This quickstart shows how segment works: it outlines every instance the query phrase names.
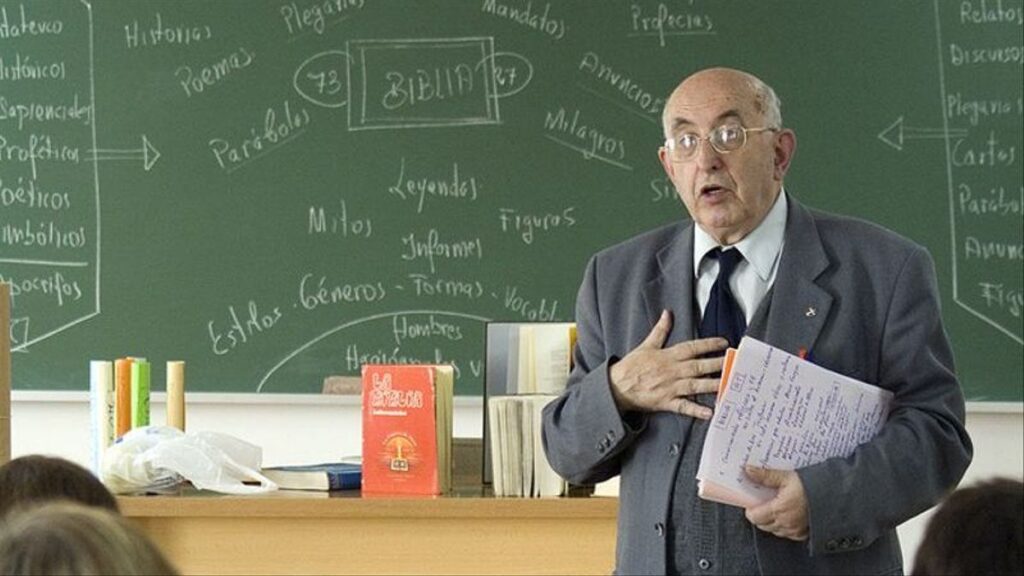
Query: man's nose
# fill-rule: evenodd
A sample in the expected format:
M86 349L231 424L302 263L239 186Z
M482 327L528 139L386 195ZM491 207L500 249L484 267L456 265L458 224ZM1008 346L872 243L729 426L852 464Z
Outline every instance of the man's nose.
M719 169L722 165L721 153L713 147L709 139L701 139L698 144L698 149L696 152L696 160L697 165L701 170L712 171Z

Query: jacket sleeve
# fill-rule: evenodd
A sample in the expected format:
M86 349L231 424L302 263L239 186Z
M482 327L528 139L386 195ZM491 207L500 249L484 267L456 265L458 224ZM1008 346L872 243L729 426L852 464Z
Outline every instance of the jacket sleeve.
M620 469L619 459L622 452L642 431L647 421L640 414L628 413L624 419L614 401L608 376L609 366L619 359L608 355L597 294L598 276L596 256L589 262L576 300L577 345L574 351L574 366L564 393L544 408L542 433L544 449L553 468L570 482L576 484L589 484L602 481L617 475Z
M910 252L894 282L889 301L878 304L886 308L881 338L878 385L895 393L889 419L875 438L859 447L847 458L834 458L798 471L808 500L810 528L809 548L812 555L859 549L870 545L882 534L933 505L959 482L972 458L972 444L964 427L965 407L962 392L954 370L952 351L942 325L939 300L932 259L919 247Z

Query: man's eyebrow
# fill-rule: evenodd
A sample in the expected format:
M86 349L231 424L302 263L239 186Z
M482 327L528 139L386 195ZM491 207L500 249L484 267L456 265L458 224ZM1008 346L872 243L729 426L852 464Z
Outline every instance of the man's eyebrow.
M742 120L742 115L738 109L730 109L716 116L715 123L716 127L721 122L727 119L733 119ZM671 127L673 133L684 127L694 126L694 123L688 119L683 117L676 117L673 121Z

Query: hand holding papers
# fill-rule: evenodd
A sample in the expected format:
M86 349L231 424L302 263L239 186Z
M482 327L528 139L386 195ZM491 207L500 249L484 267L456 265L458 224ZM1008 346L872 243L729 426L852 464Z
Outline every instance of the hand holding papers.
M892 396L890 392L828 370L749 337L745 337L732 358L727 357L715 413L710 423L697 476L700 496L705 499L742 507L750 507L774 498L776 490L753 483L744 473L743 465L789 470L799 469L831 458L848 456L858 446L876 435L888 417Z

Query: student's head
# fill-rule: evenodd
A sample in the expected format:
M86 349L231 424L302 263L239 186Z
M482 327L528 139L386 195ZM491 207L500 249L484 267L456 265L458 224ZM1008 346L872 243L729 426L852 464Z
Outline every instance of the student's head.
M116 511L118 510L116 499L100 480L82 466L62 458L37 455L30 455L17 458L0 467L0 519L13 507L22 504L59 499L66 499Z
M998 478L954 491L929 520L924 537L915 557L912 574L916 576L947 575L953 576L1011 574L1018 576L1024 572L1024 482L1005 478Z
M117 512L67 501L55 501L47 503L19 506L0 521L0 574L21 576L38 575L124 575L177 574L178 572L147 537Z
M779 99L771 88L759 79L747 73L727 68L712 68L697 72L683 80L666 101L663 116L665 144L658 152L662 165L693 220L706 232L722 244L734 244L751 232L765 217L777 198L796 147L795 134L782 126Z

